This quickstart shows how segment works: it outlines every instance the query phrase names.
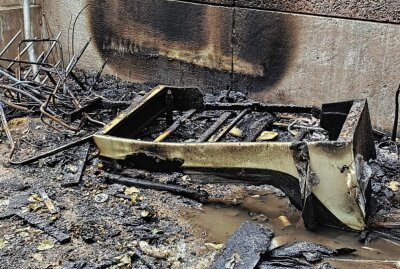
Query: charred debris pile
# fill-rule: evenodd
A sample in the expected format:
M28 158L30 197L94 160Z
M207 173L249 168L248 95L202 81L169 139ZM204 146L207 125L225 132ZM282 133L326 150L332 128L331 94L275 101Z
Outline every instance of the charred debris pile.
M101 75L106 63L93 73L75 69L91 40L75 55L66 58L58 38L21 40L18 45L20 54L14 60L2 57L19 36L20 31L0 53L0 103L2 162L6 170L21 171L7 177L6 173L1 178L1 199L7 202L1 205L0 221L16 219L65 246L72 245L76 248L75 238L91 246L102 239L114 242L117 238L129 234L134 243L119 246L119 256L105 256L96 260L61 262L67 268L126 268L157 268L183 263L167 249L159 246L171 244L172 237L186 238L185 231L168 223L168 219L146 202L141 195L149 190L176 195L188 203L205 204L218 200L209 189L203 188L203 184L229 184L272 185L281 189L302 215L305 227L317 231L320 224L358 231L363 242L378 237L400 240L400 211L398 145L383 134L372 130L370 125L367 102L363 100L326 104L322 108L265 104L248 100L244 94L227 89L214 94L204 94L197 89L135 84L124 82L112 76ZM302 242L281 246L269 246L274 232L260 226L246 222L228 241L219 254L205 265L214 268L309 268L318 263L323 268L332 268L322 258L351 253L351 249L332 250L320 245ZM81 192L91 193L76 204L90 219L71 221L65 212L70 212L66 204L73 194L78 201ZM101 212L109 218L118 219L118 225L109 222L97 223L101 217L90 211L94 204L100 208L113 198L126 201ZM32 45L42 49L34 62L24 60L24 55ZM55 243L46 239L40 242L40 249L52 249ZM31 182L17 179L26 173L37 179ZM6 249L12 238L0 239L0 248ZM342 201L349 201L351 212L344 213ZM335 198L324 199L329 191L335 193Z

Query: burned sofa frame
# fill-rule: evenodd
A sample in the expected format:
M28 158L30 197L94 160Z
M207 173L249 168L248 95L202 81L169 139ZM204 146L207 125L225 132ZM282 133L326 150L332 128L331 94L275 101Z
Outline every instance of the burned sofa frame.
M138 103L134 104L118 116L102 130L94 136L94 140L100 151L100 155L105 158L129 162L138 156L157 156L160 161L154 162L149 158L149 166L163 166L182 171L197 177L219 182L223 179L235 180L255 185L269 184L281 189L288 197L293 205L301 211L306 228L313 229L319 224L360 231L365 228L370 200L370 184L363 172L364 162L376 157L367 101L359 100L337 103L324 104L321 109L314 107L264 104L256 102L242 103L204 103L202 94L197 88L183 88L164 86L157 86ZM238 110L244 114L249 111L284 113L311 113L320 119L320 126L329 132L329 141L267 142L220 142L215 138L215 134L222 134L232 128L235 124L224 124L223 119L203 136L205 139L193 143L163 142L164 137L170 134L179 123L178 118L163 135L154 141L144 141L137 139L138 133L161 116L167 115L173 110L186 111L187 117L192 111L215 110Z

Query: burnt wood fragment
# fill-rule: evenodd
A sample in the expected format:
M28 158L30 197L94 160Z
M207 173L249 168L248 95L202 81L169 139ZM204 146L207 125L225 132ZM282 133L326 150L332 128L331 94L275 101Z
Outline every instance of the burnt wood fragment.
M254 268L258 263L262 253L266 252L270 246L271 240L274 236L273 232L264 226L255 223L245 222L239 228L228 240L221 252L218 253L209 269L231 268L240 269L245 269Z
M207 200L208 196L207 192L203 190L186 188L179 186L159 183L146 180L131 178L110 174L106 174L105 176L108 183L111 184L119 184L131 187L133 186L139 188L147 189L151 189L159 191L167 191L173 194L178 195L196 200L203 202Z

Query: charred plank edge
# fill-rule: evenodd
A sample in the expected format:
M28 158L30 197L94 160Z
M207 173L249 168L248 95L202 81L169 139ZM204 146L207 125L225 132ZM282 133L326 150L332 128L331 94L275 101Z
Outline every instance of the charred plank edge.
M118 175L110 174L106 173L105 176L107 182L111 184L115 183L127 186L132 186L145 189L151 189L159 191L167 191L173 194L178 195L189 198L199 201L203 202L207 200L208 196L207 192L203 190L197 190L186 188L176 185L163 184L161 183L138 179L126 177Z
M256 140L260 135L263 131L271 127L276 118L270 114L268 115L271 117L254 128L254 130L246 137L245 142L252 142Z
M239 103L222 103L219 102L215 103L205 103L204 110L236 110L251 109L256 112L284 113L292 113L311 114L316 117L319 118L322 112L320 108L312 106L299 106L291 105L269 104L265 104L257 102Z
M216 131L218 131L221 127L228 119L232 114L232 112L224 112L226 113L222 114L218 120L204 133L203 133L197 141L199 143L200 143L207 141Z
M214 136L213 136L207 141L210 142L217 142L219 141L234 127L246 114L250 113L251 110L252 109L248 108L244 110L235 118L226 126L218 133Z
M188 111L177 120L166 130L153 141L156 142L160 142L164 141L167 137L177 130L183 123L183 122L191 117L196 111L197 110L193 109Z
M172 125L173 123L173 96L171 90L168 90L165 97L165 103L166 107L165 111L166 121L167 125Z
M68 149L78 146L87 142L91 140L93 135L89 135L91 136L88 136L78 140L62 146L39 155L26 159L22 161L15 161L11 160L12 156L10 156L9 163L15 165L23 165L32 163L44 158L51 156Z
M267 251L270 246L272 239L274 235L273 231L262 225L249 222L244 222L227 241L224 245L223 249L216 255L212 264L207 268L212 269L229 268L246 269L255 268L261 259L261 255ZM233 267L227 267L226 264L232 259L233 255L238 255L240 259Z
M27 222L31 225L34 226L43 231L54 238L59 242L62 244L67 243L71 240L71 237L67 234L55 227L50 225L47 221L32 213L24 213L20 211L16 211L15 215Z
M90 101L85 105L78 109L72 112L68 115L69 119L69 122L73 122L78 119L82 117L83 113L86 113L91 112L98 108L101 104L102 103L102 99L99 97L97 97Z

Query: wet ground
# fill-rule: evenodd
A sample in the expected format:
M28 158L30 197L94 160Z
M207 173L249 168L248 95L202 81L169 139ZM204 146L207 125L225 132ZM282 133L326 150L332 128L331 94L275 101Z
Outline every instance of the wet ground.
M6 163L10 149L3 133L0 137L0 214L19 200L18 210L32 213L71 237L70 241L62 244L36 227L29 224L17 216L6 217L0 220L0 268L207 268L221 245L245 221L260 223L272 229L276 235L271 245L276 246L289 242L301 240L319 243L335 249L344 247L355 248L358 252L328 261L338 268L396 268L400 255L399 241L388 240L371 235L365 244L359 243L359 234L327 228L320 227L316 233L307 231L302 224L300 214L289 202L282 192L269 186L223 185L199 185L188 176L178 173L164 174L132 169L123 171L132 177L193 188L199 187L209 193L211 203L202 204L194 200L159 191L131 188L116 184L110 185L106 183L104 175L105 164L98 158L96 149L91 147L88 164L80 184L72 187L63 187L63 183L75 179L85 155L85 146L81 146L50 157L30 165L12 166ZM11 131L19 146L15 154L15 159L22 159L75 140L97 130L100 126L90 125L83 131L75 135L58 133L44 124L34 115L9 115ZM376 165L373 189L375 199L379 201L375 210L377 215L399 210L400 193L387 187L397 178L397 156L391 148L379 150L379 161ZM126 101L140 98L150 87L122 82L108 75L100 82L98 93L111 100ZM91 116L106 123L114 117L121 108L102 109ZM44 189L56 208L53 214L39 195Z
M255 191L249 190L248 195L240 206L234 207L229 207L218 205L211 205L204 206L197 212L190 210L186 215L190 221L194 228L198 237L206 236L207 241L216 243L225 242L239 227L243 222L248 221L262 224L274 231L275 237L272 242L272 248L283 245L290 242L301 241L312 242L324 245L332 249L345 248L353 248L357 250L355 253L329 260L330 264L338 268L371 268L396 268L400 255L400 242L379 238L375 239L363 244L359 242L359 234L326 227L319 227L318 232L311 232L304 228L301 218L300 213L289 203L288 199L265 190L261 191ZM265 186L266 189L270 188Z

